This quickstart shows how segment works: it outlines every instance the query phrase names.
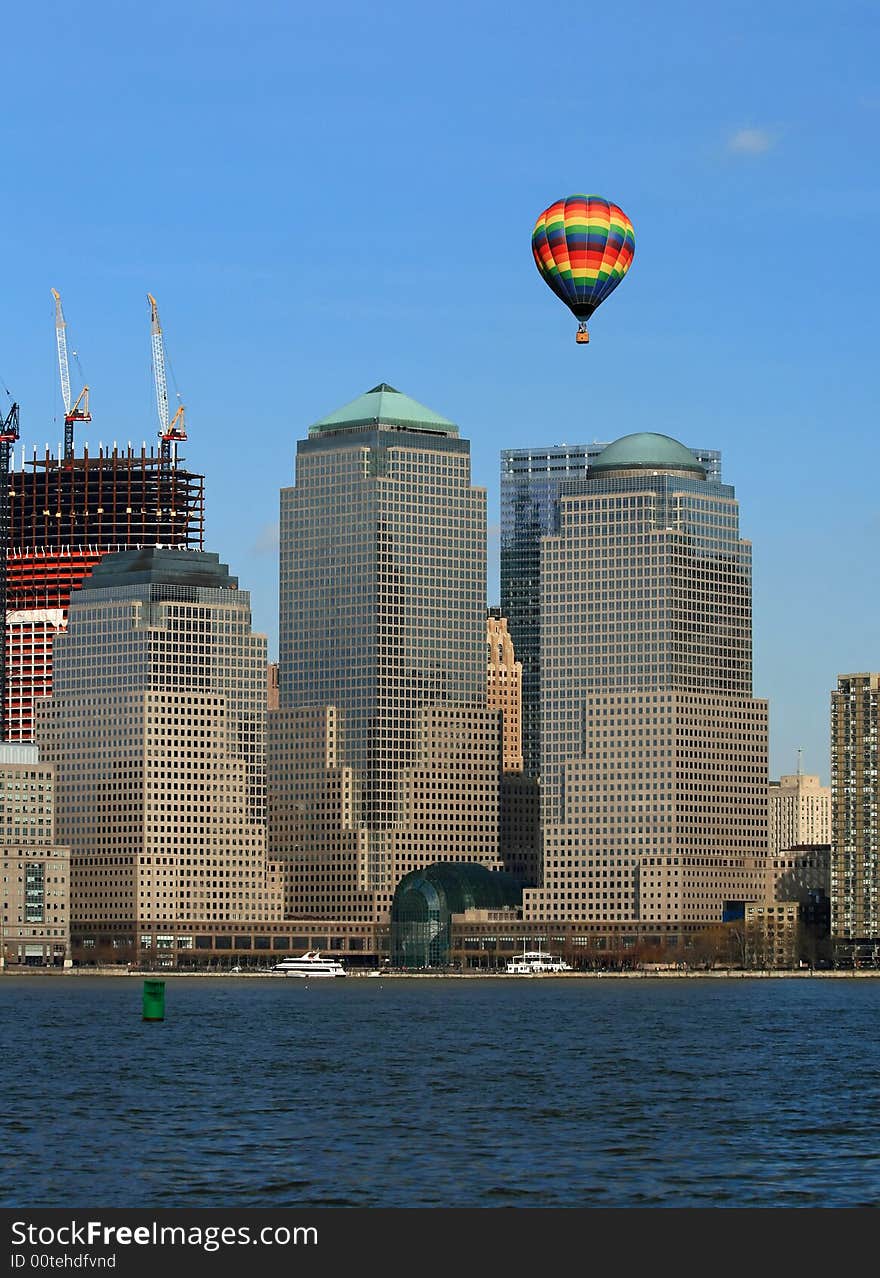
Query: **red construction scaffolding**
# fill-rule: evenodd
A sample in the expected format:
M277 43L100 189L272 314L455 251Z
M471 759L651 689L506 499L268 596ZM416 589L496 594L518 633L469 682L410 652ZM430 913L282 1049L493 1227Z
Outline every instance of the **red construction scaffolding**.
M132 547L159 545L204 549L204 477L182 468L178 461L166 459L153 449L134 450L130 444L125 451L101 447L93 457L85 446L81 456L69 458L49 453L12 463L9 478L9 549L7 559L5 737L9 741L32 741L34 700L52 693L52 646L55 634L66 627L69 597L104 555Z

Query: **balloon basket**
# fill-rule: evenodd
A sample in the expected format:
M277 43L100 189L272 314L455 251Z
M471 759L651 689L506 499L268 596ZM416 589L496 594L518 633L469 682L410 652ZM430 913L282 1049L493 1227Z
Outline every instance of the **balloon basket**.
M576 342L579 344L588 344L590 339L588 331L585 329L580 329L576 334Z

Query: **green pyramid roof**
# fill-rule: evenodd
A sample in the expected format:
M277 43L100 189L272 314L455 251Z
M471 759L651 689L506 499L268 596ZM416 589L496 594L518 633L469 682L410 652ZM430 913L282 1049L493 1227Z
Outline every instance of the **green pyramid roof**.
M691 472L705 478L706 470L691 451L675 439L659 433L641 432L622 437L606 446L590 467L590 473L594 475L617 469L670 469Z
M386 383L382 383L310 426L309 435L357 427L385 425L423 430L457 436L457 426Z

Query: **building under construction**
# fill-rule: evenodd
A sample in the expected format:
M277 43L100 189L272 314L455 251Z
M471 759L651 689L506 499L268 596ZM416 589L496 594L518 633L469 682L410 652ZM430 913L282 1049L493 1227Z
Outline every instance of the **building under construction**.
M13 456L9 474L8 536L6 563L6 625L5 738L9 741L31 741L34 700L52 691L52 646L55 634L66 627L69 597L104 555L123 549L159 545L203 550L204 528L204 477L182 468L174 446L135 450L130 445L124 450L100 447L95 457L84 446L80 455L64 452Z

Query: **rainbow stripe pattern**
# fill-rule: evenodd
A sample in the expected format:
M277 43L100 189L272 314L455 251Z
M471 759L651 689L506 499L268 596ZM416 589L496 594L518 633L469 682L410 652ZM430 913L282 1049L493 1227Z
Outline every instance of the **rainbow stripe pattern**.
M539 271L547 284L580 321L586 321L624 278L633 260L635 241L632 222L620 207L597 195L573 195L554 202L539 216L532 234L532 251Z

